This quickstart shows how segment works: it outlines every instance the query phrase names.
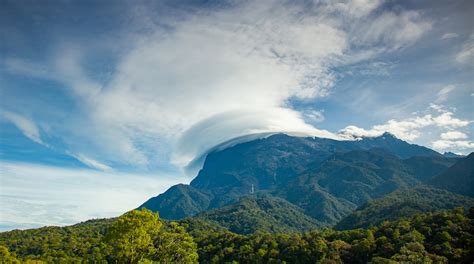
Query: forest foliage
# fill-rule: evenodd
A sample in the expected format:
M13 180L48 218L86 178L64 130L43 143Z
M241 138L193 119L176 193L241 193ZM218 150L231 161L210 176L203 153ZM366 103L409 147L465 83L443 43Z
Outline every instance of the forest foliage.
M385 221L376 227L339 231L328 229L318 229L303 233L257 233L249 235L236 234L223 229L217 228L203 220L186 223L167 222L160 220L157 214L144 209L129 212L115 219L95 220L68 227L48 227L22 231L18 230L0 233L0 263L198 263L277 263L449 263L471 263L474 259L474 207L467 212L462 207L447 211L419 214L411 218L404 218L392 221Z
M115 219L108 219L94 220L68 227L47 227L22 231L16 230L0 234L0 263L123 263L197 263L198 258L196 244L183 227L174 222L165 222L159 219L159 215L146 209L130 211Z

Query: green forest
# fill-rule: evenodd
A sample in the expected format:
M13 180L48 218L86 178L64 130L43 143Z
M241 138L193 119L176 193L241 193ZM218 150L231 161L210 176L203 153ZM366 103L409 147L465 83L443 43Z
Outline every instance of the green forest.
M0 233L0 259L2 263L449 263L471 263L474 259L474 208L467 210L460 207L450 210L444 210L431 213L421 213L411 217L388 221L364 229L336 230L325 228L300 233L294 232L282 232L278 233L258 232L251 234L239 234L231 232L202 218L191 221L178 222L161 220L157 214L145 209L131 211L117 218L93 220L67 227L46 227L22 231L18 230Z

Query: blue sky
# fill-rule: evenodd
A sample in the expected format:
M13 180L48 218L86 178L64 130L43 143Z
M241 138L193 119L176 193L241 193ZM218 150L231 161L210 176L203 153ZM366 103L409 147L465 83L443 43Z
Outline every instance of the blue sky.
M385 130L409 142L427 146L440 152L449 151L465 154L473 151L473 64L474 38L471 1L399 1L377 0L329 1L111 1L5 1L0 1L0 104L1 229L54 224L68 224L94 217L114 216L139 205L150 196L158 194L174 183L190 181L194 173L183 170L191 161L222 142L253 133L284 132L342 139L381 135Z

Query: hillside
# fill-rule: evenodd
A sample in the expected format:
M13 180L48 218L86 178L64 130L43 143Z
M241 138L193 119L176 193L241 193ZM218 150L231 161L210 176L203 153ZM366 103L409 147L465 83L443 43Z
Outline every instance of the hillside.
M428 212L433 212L445 209L451 209L457 207L469 208L474 206L474 199L449 192L445 190L437 189L425 186L421 186L413 188L398 190L384 197L370 201L347 216L334 227L337 229L344 229L365 228L372 225L377 225L386 220L395 220L401 218L409 218L416 214Z
M190 215L194 215L208 208L210 201L210 196L189 185L181 184L170 187L164 194L150 199L140 206L139 209L144 208L160 213L160 217L171 220L184 218Z
M72 263L73 261L78 262L82 260L92 262L95 260L102 260L106 254L106 247L102 242L107 230L113 221L113 219L98 219L91 220L71 226L63 227L44 227L35 229L23 230L16 230L0 233L0 246L5 245L19 257L24 258L48 260L52 263L67 262ZM0 262L5 263L2 260L0 257Z
M448 190L452 192L467 196L474 197L474 153L470 153L467 157L459 159L454 165L442 173L431 179L429 183L436 187Z
M218 208L237 201L240 197L249 195L252 184L257 194L263 192L283 199L303 209L304 213L325 224L335 224L358 207L372 199L380 197L401 187L406 187L423 182L440 173L454 163L457 159L444 157L440 154L424 147L409 144L387 133L380 137L353 141L338 141L329 139L294 137L280 134L239 144L222 150L210 153L206 158L203 167L191 184L174 186L164 193L150 199L141 206L156 211L165 219L182 219L213 208Z
M302 209L280 198L273 197L268 195L260 195L256 196L248 196L241 198L236 202L217 209L213 209L199 214L190 219L190 221L201 220L215 223L224 228L232 232L242 234L251 234L257 232L270 232L274 233L295 232L301 232L320 227L323 225L312 218L304 214Z
M205 232L194 237L198 245L199 259L201 263L365 263L471 263L474 259L474 237L472 231L472 213L467 217L460 208L450 211L442 211L431 214L417 214L412 218L393 221L368 229L336 231L330 229L322 230L315 230L302 234L267 234L239 235L228 232L222 232L209 234Z

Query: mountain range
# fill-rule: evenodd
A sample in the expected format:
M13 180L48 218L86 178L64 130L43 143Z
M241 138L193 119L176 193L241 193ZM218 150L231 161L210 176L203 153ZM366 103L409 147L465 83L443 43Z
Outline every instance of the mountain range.
M275 232L284 230L301 231L324 226L333 226L340 223L337 228L367 226L365 222L359 220L352 222L346 219L352 214L367 215L367 208L376 207L382 215L390 208L398 208L401 216L408 216L413 212L418 212L410 202L401 202L393 197L411 198L422 197L424 201L435 201L423 211L473 205L473 200L460 195L472 195L473 154L464 158L451 155L443 155L426 147L410 144L385 132L382 136L351 141L342 141L312 137L295 137L282 134L273 135L212 152L206 156L203 167L189 185L181 184L173 186L163 193L150 199L140 206L160 213L161 218L174 220L197 219L214 223L224 228L240 233L250 233L260 230ZM382 216L372 217L379 222L383 220ZM454 173L458 182L451 182ZM439 202L448 197L449 202ZM379 205L393 204L387 208Z

